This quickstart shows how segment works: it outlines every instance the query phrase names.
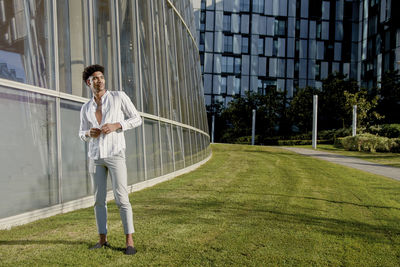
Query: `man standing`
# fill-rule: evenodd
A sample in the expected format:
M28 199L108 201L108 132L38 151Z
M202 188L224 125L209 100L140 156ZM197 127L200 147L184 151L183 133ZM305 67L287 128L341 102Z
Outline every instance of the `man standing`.
M92 65L85 68L83 72L83 79L92 91L93 97L86 103L82 106L80 114L80 126L79 135L82 140L89 142L89 147L88 156L90 161L89 166L89 172L93 181L95 202L94 207L97 226L100 240L96 245L90 249L95 249L110 246L107 240L107 206L106 202L107 186L107 175L110 174L115 201L119 209L121 219L126 237L126 247L125 254L132 255L136 253L132 237L134 231L132 210L128 195L127 184L127 171L125 159L125 144L124 131L140 126L142 123L142 119L128 96L123 91L109 91L105 89L104 67L99 65Z

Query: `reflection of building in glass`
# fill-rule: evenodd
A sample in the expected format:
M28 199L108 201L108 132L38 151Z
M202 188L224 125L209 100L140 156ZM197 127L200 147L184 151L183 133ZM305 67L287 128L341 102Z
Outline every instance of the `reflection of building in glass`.
M296 87L302 88L306 86L321 87L321 81L327 77L329 73L340 72L357 81L363 86L369 87L376 86L381 76L385 71L399 68L395 62L400 60L400 20L395 18L394 10L399 10L400 2L391 0L372 1L366 0L207 0L195 0L194 4L204 86L206 105L216 100L228 103L234 95L242 94L246 91L263 92L270 86L275 86L280 90L287 90L287 94L291 97Z
M32 1L14 0L0 1L0 113L0 123L7 126L7 131L0 131L0 228L92 204L92 188L87 171L87 149L78 136L80 107L90 96L90 90L83 84L81 76L84 66L96 63L105 66L107 87L111 90L123 90L128 94L144 119L143 125L126 133L128 174L132 191L175 176L188 170L207 160L210 156L208 131L201 78L200 61L196 42L193 37L195 31L192 5L187 0L112 0L58 0Z

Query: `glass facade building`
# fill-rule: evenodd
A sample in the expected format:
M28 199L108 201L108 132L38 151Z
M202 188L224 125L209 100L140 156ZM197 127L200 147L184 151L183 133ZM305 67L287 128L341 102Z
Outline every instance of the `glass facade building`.
M388 70L399 69L400 51L400 20L395 18L394 10L399 10L400 2L392 0L196 0L194 5L198 40L204 84L205 100L207 105L217 100L227 104L234 95L244 95L245 91L264 92L270 86L275 86L280 91L286 90L290 98L296 89L308 86L320 88L323 80L331 73L340 72L358 81L360 85L369 88L379 85L381 74Z
M63 212L63 206L82 207L77 204L84 199L92 199L92 186L87 170L87 146L78 136L80 107L91 97L90 89L84 85L81 77L84 66L97 63L105 66L106 87L110 90L124 90L132 100L144 120L142 126L125 133L129 185L149 185L165 177L172 177L207 160L211 154L201 78L200 58L195 36L195 29L192 2L184 0L56 0L29 1L23 0L0 0L0 120L3 129L0 133L0 226L19 222L17 217L32 214L46 215L52 212ZM17 218L13 221L6 221L10 218Z

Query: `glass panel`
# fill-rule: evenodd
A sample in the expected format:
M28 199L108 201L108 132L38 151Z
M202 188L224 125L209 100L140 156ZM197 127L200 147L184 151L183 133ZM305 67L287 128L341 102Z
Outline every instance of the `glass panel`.
M87 43L85 31L84 10L82 1L61 0L57 2L58 43L59 63L59 77L60 91L71 94L84 97L90 97L90 90L83 82L81 78L82 74L82 71L87 64L86 60L87 56Z
M324 49L324 42L317 42L317 59L324 59L325 50Z
M199 161L198 156L198 149L196 137L196 132L195 132L191 130L190 133L191 142L192 154L192 164L194 164L198 162Z
M301 38L305 38L308 39L308 21L306 20L301 20L300 23L300 36Z
M307 60L303 59L300 60L299 73L299 78L304 79L308 78L307 77Z
M285 66L286 62L285 59L278 59L278 65L277 69L278 71L278 75L276 76L281 77L285 77ZM285 87L281 87L282 90Z
M162 155L163 175L170 173L174 171L173 151L172 141L173 143L171 132L171 126L165 123L160 123L161 129L161 135Z
M306 18L308 17L309 4L309 0L301 0L301 17Z
M176 42L174 30L174 22L175 24L174 15L174 10L167 5L166 27L167 35L168 58L169 70L169 74L170 88L169 86L170 94L169 92L172 110L171 119L179 122L181 121L179 97L179 93L178 72L177 68L176 47L175 42ZM205 70L207 70L207 65L212 65L207 63L212 61L212 54L206 53L205 62Z
M59 203L58 190L56 156L57 156L56 145L56 129L55 106L55 99L38 94L26 92L0 87L0 124L7 125L8 131L0 131L0 138L2 141L0 156L1 169L0 190L0 218L11 216L24 212L46 207ZM77 132L75 132L75 138L77 138Z
M139 26L140 24L139 30L139 53L140 57L141 69L142 84L143 104L143 111L152 114L157 115L157 103L156 88L154 84L154 72L155 74L153 63L154 54L153 47L153 38L152 34L153 32L151 14L150 14L153 1L150 0L146 1L141 1L138 7Z
M87 156L86 143L81 140L77 135L79 131L80 119L80 110L82 105L83 104L65 100L61 100L60 109L61 107L61 126L62 158L62 200L65 202L87 196L92 194L92 190L90 178L87 171Z
M0 74L0 78L7 79L47 88L54 89L54 62L52 46L52 28L53 23L49 17L52 7L47 5L48 1L30 1L29 7L26 5L27 1L2 1L4 8L1 13L7 15L2 17L2 21L0 29L0 34L2 37L0 40L0 63L1 69Z
M173 126L172 125L173 129L174 149L175 165L175 170L178 170L184 168L183 147L183 139L181 127Z
M307 40L300 40L300 58L307 58L307 48L308 48L307 44Z
M158 126L158 122L151 120L144 119L145 135L145 145L146 157L147 179L149 179L160 176L161 174L160 150L160 146Z
M278 49L277 56L280 57L285 57L285 56L286 44L285 46L286 39L282 38L278 38Z
M94 2L94 25L95 29L94 34L94 42L96 63L104 66L105 68L106 87L112 90L118 90L118 81L116 73L116 67L114 63L113 43L114 41L112 37L113 24L112 21L110 1L106 0L99 0Z
M317 44L316 40L309 40L309 49L308 58L313 59L317 58L316 57L317 51Z
M166 118L170 118L170 111L168 89L167 80L167 76L168 72L166 66L166 62L165 37L165 31L164 33L165 25L163 13L164 5L164 1L154 1L154 34L156 62L157 74L157 80L159 103L159 116ZM192 67L194 66L194 62L190 62Z
M190 134L190 130L184 128L182 129L183 133L183 141L184 149L185 163L185 167L192 165L192 154L191 145Z
M343 40L343 23L341 22L336 22L335 33L335 40L339 41Z
M334 56L334 60L339 61L341 60L342 48L342 44L337 42L335 42Z
M295 43L295 39L293 38L288 38L287 41L287 57L289 57L293 58L294 56Z
M293 78L294 76L294 60L292 59L288 59L287 62L287 77L289 78Z
M137 52L137 29L138 28L134 27L135 23L133 23L134 19L134 5L132 5L132 1L120 0L118 5L120 6L119 10L120 42L121 66L123 66L122 81L122 88L131 99L137 109L141 111L142 110L140 88L138 76L138 60L136 50Z
M326 40L330 39L329 38L329 22L322 22L322 30L321 39Z
M125 132L124 131L126 142L126 160L128 176L128 184L131 185L145 180L144 164L143 141L143 125L138 127Z
M323 1L322 4L322 19L327 20L329 20L330 10L330 2L326 1Z
M186 82L187 75L186 72L189 71L185 69L185 63L187 60L185 52L185 48L182 41L186 33L186 31L183 26L179 18L175 15L175 37L176 43L175 43L177 51L180 51L176 54L177 56L179 84L179 88L180 94L179 93L181 109L182 122L189 125L189 117L190 119L188 108L188 93L187 95L188 85Z

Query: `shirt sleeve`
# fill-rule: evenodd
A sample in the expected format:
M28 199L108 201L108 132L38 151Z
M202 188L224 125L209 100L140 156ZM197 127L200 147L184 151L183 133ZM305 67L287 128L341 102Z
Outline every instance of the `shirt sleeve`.
M86 141L90 140L91 137L86 136L86 132L90 130L90 126L88 121L87 118L85 106L87 106L85 105L83 106L82 106L80 114L80 121L79 138L80 136L81 140Z
M121 100L121 108L124 115L126 119L125 120L118 122L120 123L122 127L122 131L125 131L140 126L142 123L142 119L140 115L133 104L131 100L126 94L125 92L121 92L120 94Z

